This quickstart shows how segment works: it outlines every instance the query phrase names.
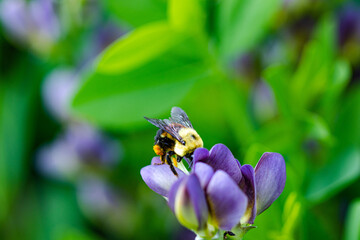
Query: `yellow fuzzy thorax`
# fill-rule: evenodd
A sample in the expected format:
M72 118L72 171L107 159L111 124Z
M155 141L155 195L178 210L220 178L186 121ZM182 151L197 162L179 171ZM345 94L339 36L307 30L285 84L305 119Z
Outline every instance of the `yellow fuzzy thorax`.
M203 147L203 142L199 135L194 129L190 128L183 128L178 131L181 138L185 141L185 145L181 144L180 142L176 141L175 142L174 152L178 155L182 157L189 153L192 153L196 148Z

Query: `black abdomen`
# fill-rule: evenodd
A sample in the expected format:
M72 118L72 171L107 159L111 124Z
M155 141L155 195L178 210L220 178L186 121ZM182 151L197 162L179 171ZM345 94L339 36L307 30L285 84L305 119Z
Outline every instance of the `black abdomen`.
M162 149L166 151L169 150L173 150L174 146L175 146L175 142L174 140L167 137L167 133L161 129L159 129L155 137L155 145L159 145Z

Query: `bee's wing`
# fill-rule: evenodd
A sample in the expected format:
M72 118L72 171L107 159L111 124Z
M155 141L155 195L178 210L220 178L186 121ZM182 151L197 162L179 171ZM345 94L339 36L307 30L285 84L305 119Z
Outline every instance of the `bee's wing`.
M155 126L163 130L171 135L177 140L181 143L184 144L184 142L183 140L178 133L178 129L180 129L174 125L173 122L173 121L166 119L163 120L159 119L152 119L145 117L144 117L145 119Z
M178 123L186 127L193 128L193 127L187 115L181 108L177 107L173 107L171 111L171 116L170 120L175 123Z

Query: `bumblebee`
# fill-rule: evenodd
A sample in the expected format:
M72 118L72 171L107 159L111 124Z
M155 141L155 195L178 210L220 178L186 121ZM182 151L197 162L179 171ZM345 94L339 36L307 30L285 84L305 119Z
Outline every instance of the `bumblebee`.
M196 148L203 147L203 142L198 133L194 129L187 115L181 108L177 107L173 107L171 111L171 117L168 119L152 119L145 117L145 119L155 126L159 128L154 139L155 139L155 143L153 148L155 153L160 156L161 164L168 164L171 170L176 176L178 175L174 167L176 167L178 162L179 162L185 157L192 161L192 155Z

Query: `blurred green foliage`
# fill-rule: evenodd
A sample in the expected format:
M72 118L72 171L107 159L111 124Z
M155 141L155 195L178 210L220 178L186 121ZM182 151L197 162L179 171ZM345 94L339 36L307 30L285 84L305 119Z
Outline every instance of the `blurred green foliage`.
M298 1L222 0L112 0L100 1L79 0L75 1L52 1L61 34L46 48L35 38L14 37L3 17L0 35L0 239L194 239L177 222L164 200L151 191L142 181L139 172L142 167L149 164L153 156L152 145L156 129L144 120L143 116L154 118L168 118L172 106L183 107L208 149L220 142L227 145L242 164L255 164L264 151L280 152L285 158L287 166L287 181L284 192L269 210L257 217L255 223L258 227L247 234L245 239L359 239L360 119L360 51L360 31L351 27L354 23L360 30L360 20L349 13L350 8L360 17L360 3L349 1L302 0ZM36 161L39 148L53 140L68 123L50 116L41 95L46 77L52 70L68 66L81 75L81 83L71 101L72 119L93 124L121 142L124 156L110 171L84 169L85 174L96 172L97 176L117 191L122 201L99 217L89 215L79 197L78 181L62 182L43 175L39 170ZM126 33L104 49L95 43L108 21Z

